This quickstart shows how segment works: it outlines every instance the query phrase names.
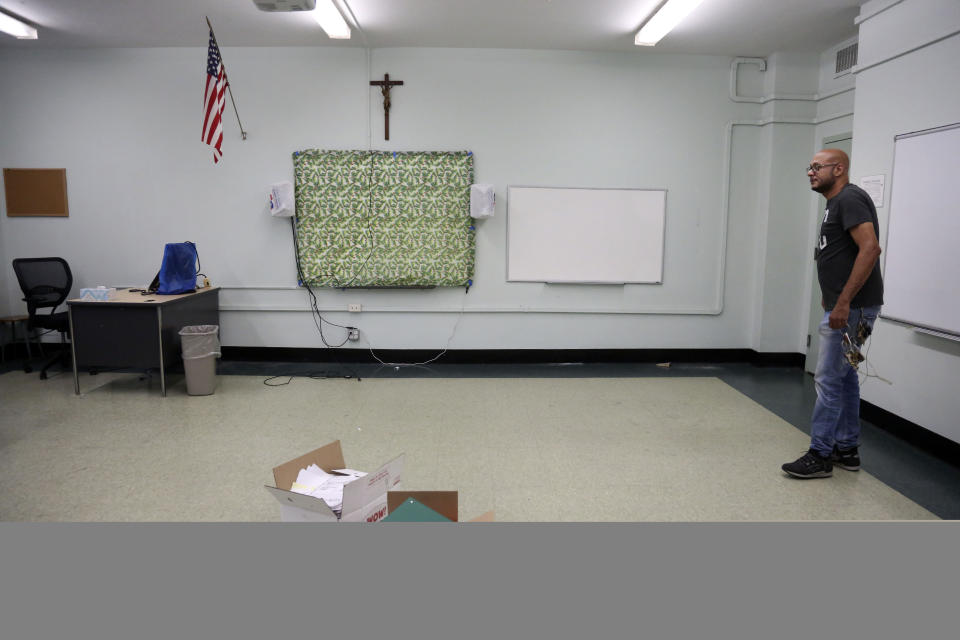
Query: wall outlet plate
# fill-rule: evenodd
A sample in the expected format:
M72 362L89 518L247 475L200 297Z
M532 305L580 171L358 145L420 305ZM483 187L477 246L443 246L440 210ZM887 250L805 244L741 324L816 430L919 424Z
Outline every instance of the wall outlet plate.
M362 305L358 303L350 303L352 304L348 304L348 311L352 313L356 313L361 312L362 308Z
M355 341L359 340L359 330L356 328L350 328L348 334L348 340Z

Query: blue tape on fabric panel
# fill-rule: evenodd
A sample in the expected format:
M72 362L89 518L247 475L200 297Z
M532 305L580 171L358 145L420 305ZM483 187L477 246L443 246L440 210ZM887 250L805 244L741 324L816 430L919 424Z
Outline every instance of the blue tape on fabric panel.
M474 225L470 225L469 228L469 230L475 230L475 226Z
M397 152L393 152L393 159L396 159L397 157Z
M468 151L467 154L468 156L472 156L473 151Z

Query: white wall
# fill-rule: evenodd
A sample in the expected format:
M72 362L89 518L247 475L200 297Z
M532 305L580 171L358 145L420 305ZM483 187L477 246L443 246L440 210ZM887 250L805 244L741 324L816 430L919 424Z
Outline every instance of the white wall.
M877 174L886 175L885 206L879 208L881 244L885 245L890 212L889 207L895 135L960 121L960 10L960 4L953 0L905 0L896 4L885 0L866 3L861 10L860 38L853 145L853 178ZM863 389L863 397L874 404L956 441L960 438L960 344L914 333L909 327L881 319L876 328L868 356L878 374L890 380L892 385L870 379Z
M729 57L458 49L226 48L223 52L248 140L243 142L228 102L223 160L216 166L199 140L204 48L0 52L0 164L7 167L67 167L70 213L67 219L9 218L0 214L0 253L8 279L0 294L0 310L17 311L21 304L8 262L17 256L63 255L74 269L76 286L146 285L158 269L164 242L195 240L205 273L221 287L223 342L230 346L321 347L303 292L297 289L289 223L266 215L267 185L292 176L291 152L301 148L429 150L471 149L476 157L475 180L497 186L497 216L478 223L475 287L470 290L318 292L319 304L333 321L358 325L364 338L357 347L440 349L456 330L449 348L737 348L797 352L806 330L804 292L810 288L807 236L809 199L800 171L814 145L816 100L731 101ZM505 283L505 196L507 184L668 189L664 285L593 286ZM756 69L741 69L740 89L806 94L817 87L818 56L772 56L765 76ZM394 90L390 141L384 141L380 93L366 84L386 71L406 84ZM362 302L364 314L346 314L347 302ZM339 329L329 329L327 342L340 342Z

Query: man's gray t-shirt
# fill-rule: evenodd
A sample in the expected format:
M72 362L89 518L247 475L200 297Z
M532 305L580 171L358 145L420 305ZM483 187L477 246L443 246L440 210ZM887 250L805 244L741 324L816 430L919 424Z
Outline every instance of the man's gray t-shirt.
M837 195L827 201L815 254L818 271L818 277L826 309L832 310L850 275L859 250L858 246L849 233L849 229L865 222L871 222L879 241L879 225L876 210L871 198L864 190L853 184L847 184ZM868 279L850 303L850 308L858 308L883 305L883 284L878 260Z

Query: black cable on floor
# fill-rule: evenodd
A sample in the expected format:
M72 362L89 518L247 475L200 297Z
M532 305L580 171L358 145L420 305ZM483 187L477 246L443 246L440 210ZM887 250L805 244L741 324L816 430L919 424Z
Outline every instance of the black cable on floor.
M313 372L303 375L278 375L267 378L263 381L264 385L272 387L284 386L289 384L295 378L304 378L314 380L337 379L356 379L359 383L363 379L355 372L346 373L331 371L322 371L318 372ZM270 381L285 377L288 379L284 382L278 383L273 383Z

